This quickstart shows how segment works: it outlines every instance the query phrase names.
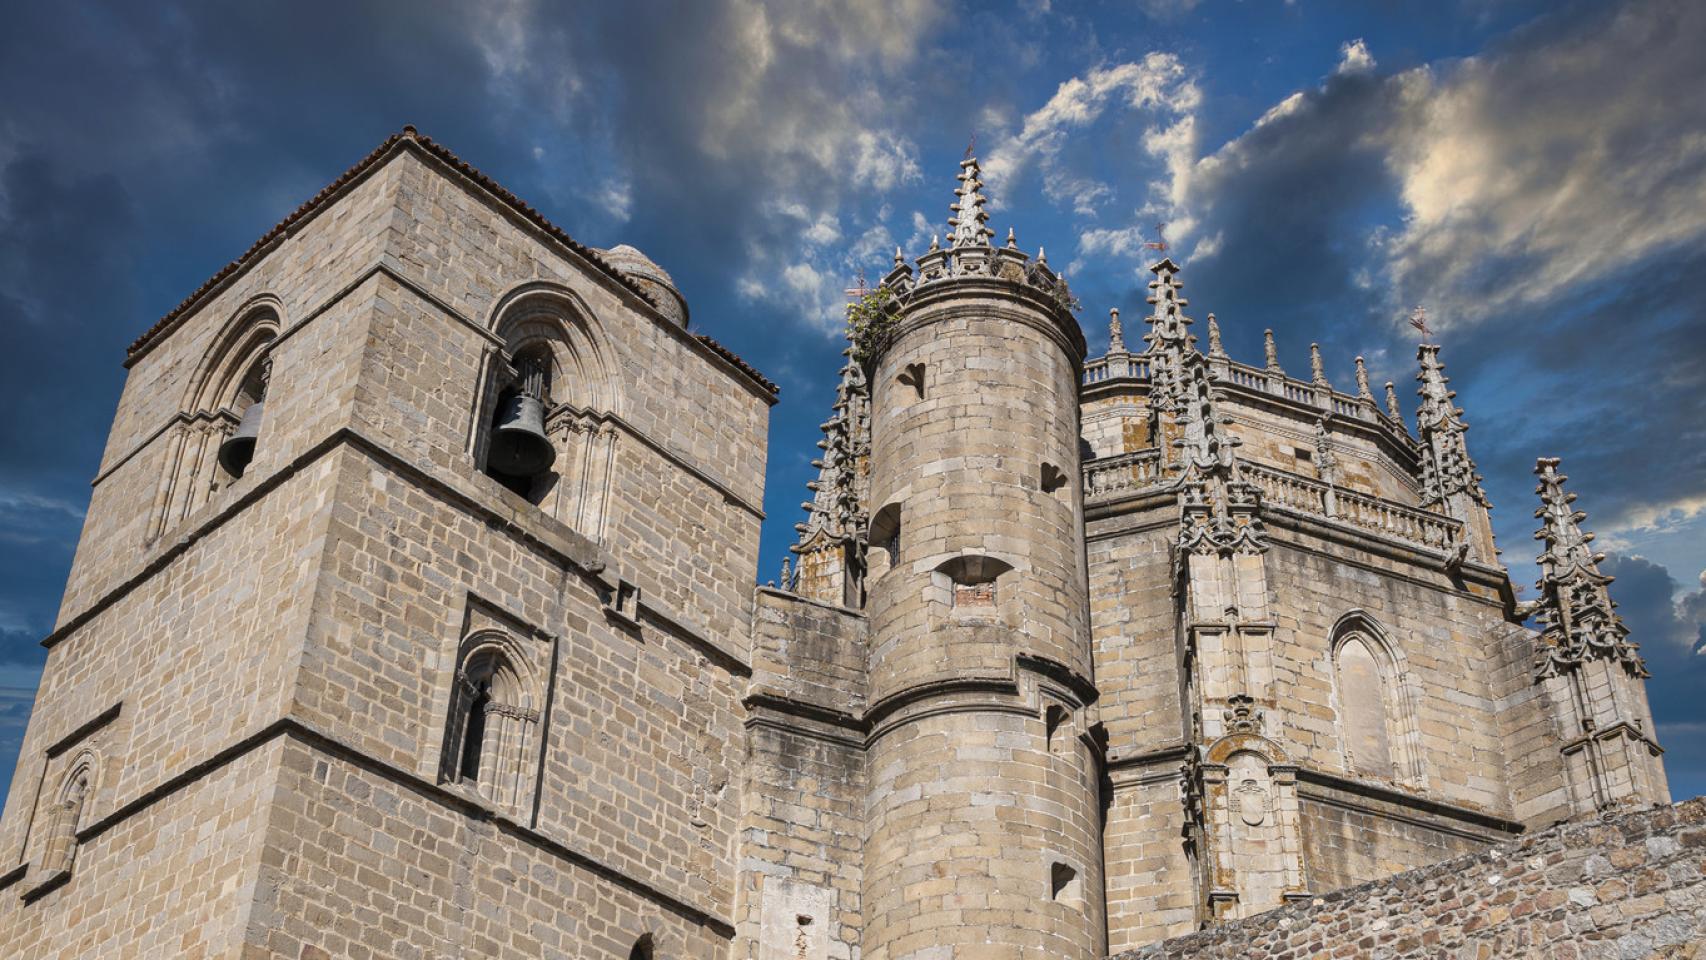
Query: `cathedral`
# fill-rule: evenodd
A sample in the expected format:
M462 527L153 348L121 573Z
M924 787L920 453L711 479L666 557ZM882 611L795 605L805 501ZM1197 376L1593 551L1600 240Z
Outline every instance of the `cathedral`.
M589 248L437 142L406 127L291 214L135 341L18 766L0 823L0 951L10 958L561 958L577 960L1098 960L1486 849L1559 823L1669 802L1638 650L1618 616L1557 459L1537 460L1538 594L1520 601L1494 544L1487 500L1437 344L1418 347L1413 428L1391 382L1377 396L1361 360L1340 390L1314 350L1306 374L1287 374L1269 335L1262 363L1230 357L1214 313L1190 317L1179 264L1155 262L1141 329L1111 313L1108 352L1091 358L1066 278L990 229L977 160L962 162L946 231L849 308L849 342L798 537L779 580L755 587L773 383L696 326L668 272L633 247Z

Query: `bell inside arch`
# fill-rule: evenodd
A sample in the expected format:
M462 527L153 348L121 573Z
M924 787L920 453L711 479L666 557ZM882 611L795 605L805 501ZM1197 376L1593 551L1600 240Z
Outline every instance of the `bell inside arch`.
M227 472L240 478L252 460L260 427L264 413L264 400L256 400L245 409L234 433L223 441L218 450L218 461Z
M532 477L548 469L555 461L556 453L544 430L544 404L540 399L523 393L510 396L501 405L493 430L487 457L488 468L511 476Z

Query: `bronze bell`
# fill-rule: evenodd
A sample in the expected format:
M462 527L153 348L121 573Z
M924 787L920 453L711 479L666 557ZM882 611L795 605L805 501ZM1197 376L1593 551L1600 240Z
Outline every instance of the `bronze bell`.
M548 469L555 461L555 451L544 431L544 405L540 399L524 394L517 394L504 401L497 416L487 457L487 464L490 469L515 477L532 477Z
M217 454L219 463L227 472L236 477L241 477L253 456L260 427L264 413L264 400L258 400L249 405L244 411L235 432L221 443Z

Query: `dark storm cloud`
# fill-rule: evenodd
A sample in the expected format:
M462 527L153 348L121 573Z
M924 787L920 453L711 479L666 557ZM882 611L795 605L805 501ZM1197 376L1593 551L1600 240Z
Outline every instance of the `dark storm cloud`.
M1262 328L1273 327L1280 338L1284 361L1290 368L1307 370L1307 343L1352 332L1366 343L1370 320L1388 299L1368 284L1370 218L1390 209L1398 181L1388 167L1384 133L1400 108L1401 92L1388 80L1364 73L1333 76L1320 87L1277 105L1247 134L1198 163L1189 176L1184 203L1196 220L1195 239L1217 252L1189 263L1191 280L1199 294L1198 313L1217 311L1232 350L1247 357L1260 348Z
M115 318L130 317L136 305L129 254L137 226L128 196L110 175L69 176L33 148L25 147L0 172L0 328L6 332L7 349L0 351L0 383L4 384L5 413L0 421L0 591L0 663L39 663L43 653L34 643L50 625L89 492L88 481L104 440L104 424L117 400L117 378L92 375L97 368L110 367L112 355L97 353L90 346L111 339Z
M1699 697L1706 684L1706 584L1697 584L1675 602L1678 584L1666 568L1638 556L1611 555L1600 568L1616 578L1610 589L1652 675L1645 685L1657 723L1660 743L1667 751L1665 760L1674 795L1680 798L1706 793L1706 721L1699 720Z

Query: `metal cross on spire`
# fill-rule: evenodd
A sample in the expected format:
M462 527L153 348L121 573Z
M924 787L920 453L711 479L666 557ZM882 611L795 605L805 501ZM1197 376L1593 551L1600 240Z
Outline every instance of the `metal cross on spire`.
M1165 238L1165 230L1168 225L1164 222L1159 222L1154 225L1156 237L1155 241L1146 241L1143 245L1145 249L1151 249L1165 254L1165 251L1169 249L1169 245Z
M1432 339L1433 333L1427 322L1426 311L1425 307L1419 305L1414 308L1409 318L1409 323L1420 332L1425 342Z
M851 300L861 300L871 292L864 267L860 267L857 272L855 286L844 289L844 294Z

